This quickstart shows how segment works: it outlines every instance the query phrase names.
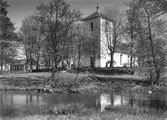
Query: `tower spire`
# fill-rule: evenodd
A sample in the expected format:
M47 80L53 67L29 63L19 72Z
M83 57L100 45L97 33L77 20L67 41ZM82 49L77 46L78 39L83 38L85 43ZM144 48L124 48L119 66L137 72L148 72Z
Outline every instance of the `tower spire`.
M99 7L97 2L97 7L96 8L98 12Z

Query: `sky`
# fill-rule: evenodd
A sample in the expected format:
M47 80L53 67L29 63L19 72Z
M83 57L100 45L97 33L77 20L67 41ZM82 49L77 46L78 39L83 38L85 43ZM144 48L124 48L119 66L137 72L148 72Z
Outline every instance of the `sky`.
M17 28L16 31L19 31L19 29L22 23L22 21L25 17L34 13L35 13L36 9L36 6L40 5L41 3L48 4L48 2L51 0L7 0L7 1L10 6L7 10L8 10L9 14L8 15L13 23L14 23L15 27ZM83 14L82 18L86 17L96 11L97 4L98 2L99 10L99 11L103 11L104 7L107 6L117 6L124 10L129 8L123 3L127 3L131 1L132 0L64 0L70 5L70 9L73 10L73 9L80 10Z

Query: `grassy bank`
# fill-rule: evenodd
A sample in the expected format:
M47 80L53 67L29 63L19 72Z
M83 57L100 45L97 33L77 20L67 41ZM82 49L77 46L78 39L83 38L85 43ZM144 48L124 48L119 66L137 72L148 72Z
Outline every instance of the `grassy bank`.
M102 75L88 74L84 74L80 73L77 77L77 74L73 73L65 72L59 72L55 74L55 80L53 81L52 86L49 86L49 89L52 89L53 92L58 92L65 93L69 92L73 93L78 92L80 93L85 92L101 92L105 91L122 92L148 92L149 90L154 91L152 92L157 91L166 92L167 90L166 88L167 84L164 82L158 86L146 86L143 84L146 80L143 78L138 76L132 75ZM46 86L47 80L48 80L51 74L52 73L28 73L26 74L6 74L0 75L0 90L16 90L27 91L39 89L47 87Z
M27 73L23 74L1 74L0 77L0 90L33 90L38 87L43 87L45 84L50 75L50 73Z

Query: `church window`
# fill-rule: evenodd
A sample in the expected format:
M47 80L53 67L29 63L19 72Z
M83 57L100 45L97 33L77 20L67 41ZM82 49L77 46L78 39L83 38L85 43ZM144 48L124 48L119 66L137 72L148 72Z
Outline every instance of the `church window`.
M110 22L106 21L105 26L105 31L108 32L109 32L109 23Z
M130 63L130 56L128 54L128 66Z
M122 66L122 54L120 54L120 63Z
M94 28L93 23L94 22L91 22L90 25L90 30L93 31L93 26Z
M107 40L111 41L109 40L111 40L110 36L111 38L110 33L109 26L109 22L107 20L105 23L105 31Z

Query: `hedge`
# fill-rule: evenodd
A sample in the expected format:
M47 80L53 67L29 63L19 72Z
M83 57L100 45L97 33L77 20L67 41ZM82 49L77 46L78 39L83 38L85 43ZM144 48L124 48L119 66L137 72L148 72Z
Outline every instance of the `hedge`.
M79 70L81 72L87 72L99 74L108 74L106 75L115 74L129 74L134 75L134 70L130 70L130 68L126 67L120 67L108 68L94 67L96 68L87 67L83 67L76 70Z

